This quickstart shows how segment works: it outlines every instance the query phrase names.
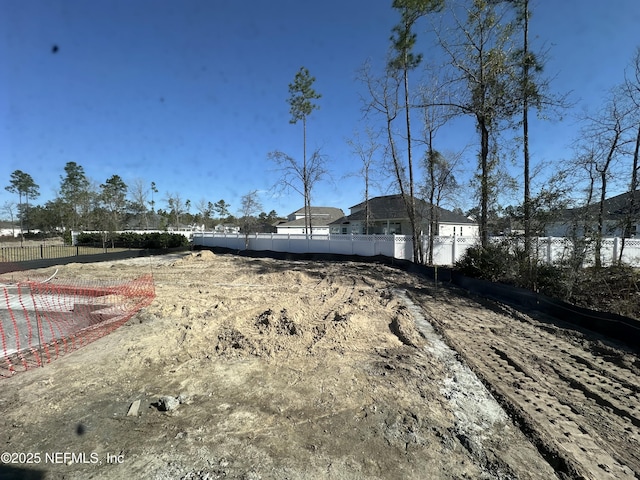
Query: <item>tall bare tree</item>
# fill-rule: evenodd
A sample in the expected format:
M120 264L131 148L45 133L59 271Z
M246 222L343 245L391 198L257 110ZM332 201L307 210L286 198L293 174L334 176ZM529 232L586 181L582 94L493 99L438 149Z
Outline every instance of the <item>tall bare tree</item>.
M378 162L378 154L381 147L377 140L378 134L369 126L365 128L364 135L365 138L361 138L360 134L356 133L352 139L346 140L351 149L361 161L360 168L355 174L363 180L364 184L364 210L365 214L364 229L362 233L369 234L371 223L369 203L371 185L375 183L376 171L375 167Z
M146 182L143 180L138 178L133 181L130 188L128 190L130 198L130 202L129 206L131 213L135 215L139 222L142 219L145 229L149 229L149 219L147 206L149 195L149 190L146 186Z
M596 224L593 234L594 238L595 264L598 268L602 266L601 253L602 241L605 231L605 202L608 191L609 181L613 178L614 170L620 159L625 142L625 134L628 128L627 120L631 110L621 100L619 88L613 90L609 100L602 111L598 115L586 117L586 123L583 128L581 137L586 144L585 148L587 153L584 157L587 162L585 166L590 174L592 195L596 196L597 202ZM594 177L598 180L598 192L593 191Z
M245 236L245 249L249 249L249 242L248 238L249 234L254 232L258 223L258 219L257 216L262 209L262 205L259 199L257 190L253 190L242 196L241 201L241 208L239 213L241 226L241 230Z
M450 193L456 184L453 174L453 168L460 158L459 154L451 155L446 158L435 148L435 139L438 131L451 119L452 113L449 107L443 104L444 89L439 74L431 71L427 83L421 89L420 95L423 106L423 142L426 148L422 164L426 176L420 187L422 196L429 201L428 263L433 264L434 237L438 234L437 230L440 201L445 193Z
M530 185L531 181L530 166L529 141L529 105L532 98L536 96L536 88L531 76L532 69L537 68L535 56L532 55L529 48L529 21L530 15L529 4L529 0L513 0L516 6L518 19L522 29L523 40L521 52L519 52L521 57L521 76L520 80L521 86L523 150L523 182L524 198L523 203L524 243L524 253L526 260L530 266L531 248L531 198Z
M213 210L213 204L202 197L201 199L196 202L195 206L199 213L202 220L202 224L207 228L210 223L211 218L211 214Z
M2 206L2 211L9 217L5 217L10 221L12 232L12 237L15 237L15 228L14 219L15 215L16 203L12 201L5 201Z
M316 150L306 161L301 163L294 158L281 151L273 151L268 154L268 158L275 166L280 175L279 179L275 187L281 191L288 191L292 190L302 195L304 199L305 223L305 229L307 234L312 234L311 205L311 199L314 186L320 181L329 176L329 172L327 168L327 159Z
M392 56L388 63L389 74L399 76L402 82L404 119L405 125L406 150L407 154L406 171L408 175L408 192L402 192L412 230L413 254L415 263L422 263L423 259L422 245L416 212L414 172L411 123L411 109L409 79L409 72L415 69L422 60L422 54L417 54L413 52L416 42L417 36L414 32L414 28L419 19L430 13L440 10L445 3L441 0L394 0L392 5L400 14L400 21L392 30ZM405 169L404 165L399 164L400 160L397 148L392 148L392 158L397 172Z
M169 213L174 217L176 229L180 227L181 216L185 211L185 203L182 198L181 194L179 192L171 193L167 192L165 199L167 203L169 209Z
M568 107L567 94L551 94L549 78L543 78L545 56L544 52L535 52L531 50L529 39L529 26L532 13L530 0L503 0L512 5L516 14L515 25L522 35L520 46L514 50L514 58L517 68L515 72L516 96L518 100L521 120L515 124L522 128L523 190L523 217L522 221L524 229L524 254L528 270L531 271L532 224L535 216L534 208L538 205L538 195L534 201L531 190L532 178L532 164L530 152L529 114L532 109L541 112L545 110L558 112ZM549 190L539 193L545 198L550 194Z
M438 235L437 229L440 220L439 215L440 209L444 200L452 198L458 186L455 176L455 170L461 158L461 153L442 153L431 147L426 152L423 161L424 169L427 173L420 189L424 198L428 199L429 205L429 231L428 256L427 263L433 264L434 237Z
M479 137L480 148L478 153L480 216L480 238L482 247L486 249L489 239L488 219L492 200L496 194L494 178L498 164L499 153L496 143L499 131L506 121L510 120L516 111L517 97L513 81L515 66L512 53L514 46L512 37L514 26L508 19L508 6L494 0L473 0L462 6L466 12L466 20L460 19L457 11L452 10L451 15L455 28L438 34L439 42L448 58L451 67L457 74L453 84L465 88L452 88L451 100L448 105L462 114L469 115L474 118Z
M381 75L376 75L372 70L371 62L365 62L358 74L358 78L367 89L367 96L363 98L365 115L369 118L373 118L377 115L383 118L383 135L385 139L384 160L390 163L396 185L404 199L409 195L408 186L408 180L406 174L406 167L397 143L394 125L402 109L399 97L402 80L397 71L387 71ZM415 218L411 223L412 227L416 223ZM412 214L407 207L407 215Z
M289 84L289 90L290 96L288 100L291 116L290 123L295 124L301 120L303 125L303 160L301 168L292 168L295 173L300 176L304 200L305 226L307 233L312 233L311 209L311 190L314 183L311 178L319 172L318 166L321 162L321 157L318 151L314 152L309 160L308 166L306 129L308 116L315 110L320 108L313 101L318 99L322 96L313 89L314 78L306 67L301 67L295 76L293 83ZM272 159L280 166L291 166L290 157L279 155L280 152L273 152Z

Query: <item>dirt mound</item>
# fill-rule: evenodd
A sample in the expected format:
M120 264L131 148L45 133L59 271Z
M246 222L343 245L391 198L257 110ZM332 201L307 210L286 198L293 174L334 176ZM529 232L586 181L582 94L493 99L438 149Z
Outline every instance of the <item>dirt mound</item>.
M322 319L312 322L300 311L295 308L283 308L278 311L274 309L266 309L247 321L222 325L216 337L215 354L227 357L242 357L253 356L260 357L323 356L327 350L343 352L361 335L359 326L367 320L350 314L333 310Z
M301 336L302 332L301 327L288 315L286 308L283 308L279 314L275 314L270 308L258 316L254 325L259 329L260 333L267 333L274 332L278 335L296 335Z
M426 340L417 329L415 324L415 320L405 306L398 306L397 312L390 325L391 330L403 344L420 349L426 345Z
M208 250L200 250L202 251L192 252L187 255L172 263L171 266L178 266L195 262L210 262L216 259L214 253Z

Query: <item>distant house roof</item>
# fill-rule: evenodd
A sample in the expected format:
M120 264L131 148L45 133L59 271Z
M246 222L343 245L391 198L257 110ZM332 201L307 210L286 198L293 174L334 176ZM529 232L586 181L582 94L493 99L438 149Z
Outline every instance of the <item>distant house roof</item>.
M606 199L604 203L607 214L612 217L620 217L630 213L636 215L640 214L640 190L636 190L635 192L628 192ZM634 212L629 212L630 201L632 198L633 194L634 206Z
M334 217L339 214L340 215L344 215L342 209L334 207L315 207L311 206L310 209L310 213L312 218L319 217ZM294 216L305 216L305 208L303 207L289 215L289 217Z
M311 223L313 227L327 226L339 218L344 217L344 213L341 209L333 207L310 207ZM290 220L277 225L278 228L300 227L305 227L305 209L301 208L288 216Z
M604 210L605 220L620 220L626 215L631 214L636 217L640 216L640 189L633 192L626 192L604 200ZM595 202L590 205L588 209L585 206L566 209L562 211L560 217L564 220L568 220L583 216L588 212L592 214L596 214L599 208L599 202ZM630 203L632 196L635 204L632 212L629 211Z
M401 194L397 194L372 198L368 200L370 221L381 220L408 219L407 209ZM438 217L440 223L471 224L475 224L475 221L464 216L436 206ZM346 221L352 221L365 220L365 201L351 207L350 209L352 213L346 218ZM428 220L430 211L429 203L423 200L416 198L415 200L418 217L424 220ZM344 223L344 218L343 221L338 223Z

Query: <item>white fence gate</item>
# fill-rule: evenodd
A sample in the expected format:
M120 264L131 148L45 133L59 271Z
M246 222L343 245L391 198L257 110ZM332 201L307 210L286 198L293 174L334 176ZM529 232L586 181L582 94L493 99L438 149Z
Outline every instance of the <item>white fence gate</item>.
M413 260L413 247L411 235L341 235L267 234L252 234L248 235L229 233L193 232L193 245L208 247L220 247L238 250L271 251L293 253L318 253L372 256L380 255L407 260ZM478 237L434 237L434 265L451 266L462 257L468 248L479 241ZM570 239L558 237L540 237L533 239L533 246L540 260L549 263L567 258L574 249ZM603 265L609 265L617 261L622 247L622 238L604 238L602 244L601 258ZM640 267L640 239L626 239L622 258L623 262L636 267ZM593 248L586 252L587 264L593 264ZM424 251L427 252L428 239L424 237L423 241ZM500 236L491 241L501 241Z

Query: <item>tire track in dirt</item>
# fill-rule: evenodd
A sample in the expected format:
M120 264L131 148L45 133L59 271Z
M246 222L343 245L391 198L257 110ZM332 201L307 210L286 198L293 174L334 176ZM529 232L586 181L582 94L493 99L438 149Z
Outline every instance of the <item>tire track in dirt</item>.
M446 339L466 360L516 418L554 468L571 478L633 478L640 474L639 379L634 373L553 334L553 330L522 314L512 316L506 311L498 312L447 292L440 294L438 299L429 296L413 295L426 313L441 330Z
M563 385L557 392L559 398L569 395L568 401L574 403L595 402L601 409L598 413L599 421L592 422L595 430L610 443L617 444L622 440L621 448L614 448L614 453L622 452L623 462L640 464L640 450L627 451L629 441L638 442L637 430L640 425L637 408L640 403L637 396L638 378L632 372L624 371L613 364L586 351L577 351L575 346L546 332L531 336L531 332L536 332L529 323L519 324L513 321L511 334L526 341L516 344L502 342L504 355L516 358L525 358L533 352L547 352L550 345L554 354L564 356L566 361L555 361L556 356L542 357L541 368L543 376L538 375L538 381L543 382L550 370L555 373ZM610 426L621 421L631 424L636 429L625 427L625 433L622 437L618 434L612 435ZM572 388L565 391L565 384ZM583 414L589 415L588 409ZM608 374L609 369L614 375Z

